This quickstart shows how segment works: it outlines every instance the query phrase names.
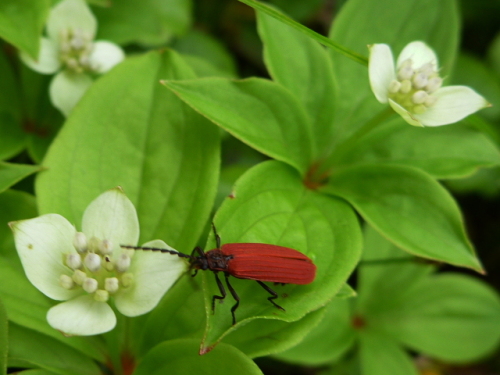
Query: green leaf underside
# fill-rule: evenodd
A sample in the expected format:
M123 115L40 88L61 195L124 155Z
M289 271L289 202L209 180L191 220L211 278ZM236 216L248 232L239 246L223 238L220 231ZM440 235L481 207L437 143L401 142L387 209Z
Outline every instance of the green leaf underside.
M48 14L51 3L49 0L3 0L0 4L0 37L6 40L21 50L27 53L34 59L38 57L39 47L39 43L44 23Z
M278 298L277 303L287 310L285 312L278 310L266 300L268 293L252 280L229 279L242 300L236 314L237 322L244 324L250 319L262 318L283 320L289 322L296 321L309 312L317 309L333 298L352 271L360 256L360 240L359 225L353 211L344 202L307 190L302 184L298 173L281 162L270 161L262 163L245 173L236 183L232 198L227 198L216 215L215 222L223 243L260 243L275 244L295 249L308 255L318 267L315 281L308 285L296 285L276 286L278 295L286 294L286 298ZM211 315L211 304L212 296L219 293L212 274L204 273L204 285L206 310L208 315L207 328L201 350L214 346L223 336L231 332L231 319L230 308L233 304L229 295L224 304L217 304L215 314ZM215 247L211 235L207 249Z
M304 109L296 98L280 85L271 81L258 78L251 78L239 81L217 78L207 78L198 80L174 82L168 81L163 83L173 91L183 100L206 117L252 147L278 160L288 163L304 173L314 159L315 153L311 139L312 135L311 124Z
M165 1L143 0L139 8L134 0L120 0L107 7L94 7L93 11L97 18L99 24L97 39L110 40L118 44L123 44L138 43L146 45L163 45L174 37L181 35L187 31L191 23L191 2L188 0L169 0Z
M193 72L173 51L151 52L138 57L128 59L96 82L76 108L53 144L44 162L48 170L40 175L36 182L40 213L55 212L64 216L79 228L83 210L93 199L106 190L120 185L137 208L143 242L159 237L181 251L190 252L202 230L212 205L218 179L219 149L219 136L217 128L182 102L173 94L158 83L160 79L176 79L193 78Z
M340 170L332 176L323 191L343 198L350 202L370 224L399 247L415 255L470 268L481 272L482 268L466 236L460 212L454 200L444 188L427 174L415 168L394 165L366 164Z
M380 126L357 143L338 161L340 165L352 165L366 163L389 163L412 166L420 168L436 178L458 178L473 174L478 168L493 166L500 163L500 154L496 146L482 133L463 124L457 124L448 127L422 128L409 126L401 119L397 118Z
M0 192L4 191L13 185L30 175L40 170L40 167L36 165L29 165L0 162Z
M309 366L319 366L337 361L354 345L355 337L355 332L351 326L351 306L353 301L349 299L339 298L334 298L326 307L326 311L322 321L308 333L300 343L287 351L274 355L278 359L292 363Z
M60 342L55 339L14 324L9 324L9 360L18 361L22 361L30 364L34 367L38 367L62 375L95 375L101 371L93 359Z
M395 59L406 44L412 41L421 40L425 42L434 49L439 59L441 76L446 76L452 70L458 44L459 24L456 2L452 0L446 0L437 2L432 0L410 0L402 2L395 0L388 0L383 7L377 2L369 0L351 0L344 5L333 23L329 38L359 53L367 54L367 45L378 43L386 43L390 45ZM338 83L340 96L337 105L336 118L337 136L336 141L340 142L365 123L383 108L383 104L378 103L370 89L367 69L356 64L342 56L331 53L334 69L335 78Z
M320 155L324 153L333 138L334 120L335 109L334 105L335 87L332 64L327 53L323 47L307 36L258 10L258 30L264 45L264 57L268 70L275 81L288 89L302 104L306 110L312 124L312 130L313 140ZM290 57L293 50L293 58Z
M199 341L192 339L185 339L181 340L176 340L166 341L160 344L150 351L142 360L134 371L134 375L157 375L169 373L170 374L217 374L222 375L226 374L253 375L261 375L262 373L255 363L237 349L229 345L222 343L208 355L200 356L198 353Z

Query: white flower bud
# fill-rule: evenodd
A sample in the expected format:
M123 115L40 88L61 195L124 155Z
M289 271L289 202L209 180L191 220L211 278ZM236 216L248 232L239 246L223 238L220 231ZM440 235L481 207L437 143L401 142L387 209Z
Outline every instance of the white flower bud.
M109 295L108 291L100 289L96 291L94 295L94 299L99 302L104 302L108 301L109 297Z
M393 94L398 92L401 86L401 83L399 81L395 80L394 80L390 83L388 91Z
M91 252L95 252L99 251L101 240L95 237L91 237L88 241L88 250Z
M416 104L420 104L424 103L428 96L428 95L425 91L419 90L412 95L412 102Z
M121 254L118 258L115 263L116 270L120 272L126 272L130 266L131 261L130 257L126 254Z
M114 293L118 291L119 287L119 282L118 278L114 277L112 278L106 278L105 281L105 290L109 292L110 293Z
M82 285L84 281L87 277L86 273L80 270L75 270L72 277L73 281L78 285Z
M73 280L70 276L63 274L59 276L59 282L62 287L69 290L73 288L75 284Z
M73 244L75 248L79 253L83 253L87 251L87 245L88 247L87 239L84 233L80 232L77 232L74 237L73 242Z
M411 66L407 66L401 67L398 71L397 76L399 80L409 80L414 75L414 71Z
M100 242L99 247L100 252L104 255L107 255L112 253L113 249L113 243L109 240L104 240Z
M104 258L103 266L106 270L110 272L114 270L114 264L111 259L110 256L106 255Z
M418 70L420 72L428 76L434 73L434 65L430 62L427 63L421 66Z
M66 265L72 269L74 269L72 270L78 269L82 266L82 262L80 254L74 253L70 253L72 254L67 254L66 259Z
M93 293L97 290L98 286L98 283L96 279L90 278L87 277L84 281L82 285L82 288L88 293Z
M438 100L437 97L433 96L428 96L425 101L424 104L426 107L430 107L434 105L437 101Z
M421 114L427 111L427 107L426 107L422 104L418 104L413 107L413 111L411 111L415 114Z
M406 94L410 92L412 88L412 85L410 81L409 80L405 80L401 82L400 92L404 94Z
M122 286L126 288L132 285L133 281L134 278L132 273L126 273L122 275L121 280Z
M442 83L442 79L439 77L432 77L428 82L426 86L426 89L428 93L432 93L439 89L441 87Z
M426 74L422 73L417 73L413 78L413 83L415 88L417 89L421 89L425 87L427 85L428 81Z
M89 253L85 256L84 263L85 265L89 271L94 272L98 271L100 268L101 264L101 260L100 256L94 253Z

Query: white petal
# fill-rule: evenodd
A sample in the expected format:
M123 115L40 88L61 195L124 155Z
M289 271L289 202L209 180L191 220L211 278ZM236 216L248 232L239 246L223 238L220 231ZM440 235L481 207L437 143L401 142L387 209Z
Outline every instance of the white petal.
M93 43L93 47L92 51L90 55L90 63L93 71L97 73L104 73L108 71L123 60L125 57L123 50L117 45L113 43L105 41L98 41Z
M32 59L27 53L23 52L20 53L21 60L29 67L34 70L40 73L45 74L52 74L56 72L60 69L61 65L59 58L59 51L57 43L50 39L46 38L41 38L40 43L40 51L37 60Z
M104 302L99 302L95 301L92 295L84 295L62 303L55 306L50 309L47 314L48 323L54 328L68 335L77 335L82 336L95 335L110 331L116 326L116 317L110 306Z
M105 192L92 201L85 211L82 220L82 231L90 238L94 236L102 240L106 239L111 241L115 249L120 249L119 244L136 245L139 238L139 223L135 207L125 194L121 188L115 188Z
M391 82L396 78L394 66L394 62L392 52L389 46L385 44L376 44L369 46L370 55L369 60L369 79L371 88L378 101L382 103L387 103L388 97L388 89Z
M55 76L50 83L49 92L52 104L62 112L67 117L69 114L93 82L92 78L86 74L78 74L67 71L62 71Z
M449 86L438 89L433 95L438 98L437 102L424 113L419 115L414 115L424 126L439 126L454 123L477 111L491 105L484 98L469 87L465 86Z
M438 59L434 51L422 41L415 41L410 43L403 49L398 58L397 63L397 67L399 67L401 63L408 59L412 59L413 63L413 68L416 69L420 68L423 65L430 62L434 64L437 71L438 65Z
M187 262L177 256L164 253L141 251L137 251L132 260L132 264L129 272L133 273L134 277L133 285L127 289L121 289L115 297L115 303L118 310L123 314L127 316L137 316L148 312L156 306L162 297L170 288L179 277L187 269ZM172 249L164 241L156 240L144 244L144 246Z
M389 103L392 108L400 115L402 116L405 121L411 125L416 126L423 126L421 122L417 119L415 115L411 113L397 103L390 99L389 98Z
M65 258L65 254L77 253L73 246L73 239L76 232L75 228L62 216L55 214L48 214L33 219L14 222L9 224L13 231L17 250L27 276L31 283L43 293L49 297L56 300L67 300L82 292L75 290L68 290L62 287L59 283L59 278L61 274L72 275L72 271L62 263Z
M59 42L61 33L64 30L78 30L84 33L92 40L95 36L97 29L97 21L84 0L64 0L51 9L47 22L47 34L52 39Z

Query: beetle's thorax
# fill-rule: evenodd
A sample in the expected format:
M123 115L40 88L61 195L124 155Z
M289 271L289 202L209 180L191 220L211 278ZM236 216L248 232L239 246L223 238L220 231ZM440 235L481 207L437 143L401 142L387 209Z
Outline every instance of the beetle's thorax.
M232 259L232 256L223 254L219 249L212 249L214 250L207 251L203 260L200 259L201 263L205 263L207 269L214 271L227 271L229 265L228 264L229 260Z

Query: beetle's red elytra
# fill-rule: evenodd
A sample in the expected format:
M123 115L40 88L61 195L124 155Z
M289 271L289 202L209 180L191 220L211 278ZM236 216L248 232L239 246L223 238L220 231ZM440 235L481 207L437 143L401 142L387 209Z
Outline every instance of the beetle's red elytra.
M244 279L256 280L271 296L267 299L276 307L284 312L284 309L273 301L278 297L276 292L262 281L286 284L297 284L302 285L312 283L316 275L316 267L310 258L296 250L280 246L258 243L233 243L221 245L221 241L214 225L212 224L216 240L217 248L205 252L197 246L190 255L173 250L150 247L144 247L121 245L121 247L138 250L158 251L189 259L190 269L194 270L193 277L197 274L198 270L213 270L221 296L216 295L212 296L212 311L215 311L215 300L223 300L226 296L226 290L218 276L218 272L224 272L226 284L236 303L231 309L233 326L236 322L235 312L239 305L240 301L239 297L229 281L229 276Z

